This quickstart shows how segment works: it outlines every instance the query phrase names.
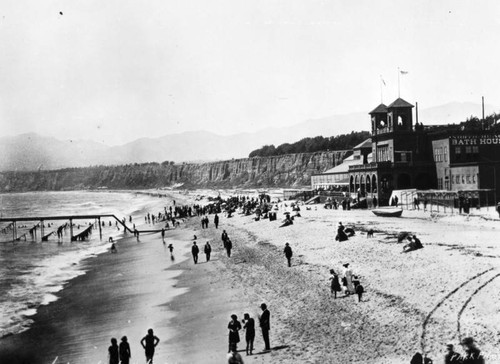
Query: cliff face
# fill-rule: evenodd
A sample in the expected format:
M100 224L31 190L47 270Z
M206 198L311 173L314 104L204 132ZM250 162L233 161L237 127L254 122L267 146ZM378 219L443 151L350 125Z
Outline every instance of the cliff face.
M283 187L306 186L310 185L310 175L321 172L340 164L350 151L332 151L326 152L294 154L272 157L249 158L197 164L191 163L174 165L152 163L115 166L105 166L32 172L6 172L0 173L0 191L4 192L81 189L106 187L112 189L154 188L169 186L178 183L183 183L185 188L205 188L216 187L220 188L243 187Z

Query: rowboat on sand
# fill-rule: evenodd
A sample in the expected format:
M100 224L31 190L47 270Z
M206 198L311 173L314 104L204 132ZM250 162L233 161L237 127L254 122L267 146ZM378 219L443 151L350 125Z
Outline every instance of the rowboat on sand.
M400 217L402 214L403 210L400 208L378 208L380 209L375 209L371 211L377 216L386 217Z

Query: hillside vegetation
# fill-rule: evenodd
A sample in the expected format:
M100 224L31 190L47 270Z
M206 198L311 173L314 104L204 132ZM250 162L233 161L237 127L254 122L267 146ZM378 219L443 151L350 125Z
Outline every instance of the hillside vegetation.
M349 150L371 137L368 131L354 132L354 131L349 134L345 134L329 137L318 136L311 138L304 138L292 144L288 143L281 144L277 148L273 145L266 145L261 148L252 151L249 155L250 158L255 157L266 157L297 153L310 153L333 150Z

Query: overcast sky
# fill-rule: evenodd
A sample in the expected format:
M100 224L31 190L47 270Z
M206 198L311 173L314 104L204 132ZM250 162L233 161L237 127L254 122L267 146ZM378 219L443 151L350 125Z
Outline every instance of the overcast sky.
M125 0L3 0L0 10L0 136L34 132L63 139L91 139L112 145L127 142L143 136L157 136L191 130L206 130L221 134L258 130L271 126L291 125L308 119L353 112L368 112L380 102L380 74L385 81L384 100L388 104L397 97L397 67L410 73L401 77L401 97L424 108L454 101L471 101L479 103L483 94L489 104L500 105L500 60L498 46L500 42L500 1L414 1L336 1L166 0L131 1Z

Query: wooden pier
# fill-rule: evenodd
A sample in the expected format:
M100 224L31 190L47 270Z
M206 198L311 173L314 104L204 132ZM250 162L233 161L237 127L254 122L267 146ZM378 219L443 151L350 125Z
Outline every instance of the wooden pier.
M50 235L56 231L54 231L45 235L43 231L44 221L69 220L70 234L71 241L75 241L79 234L76 236L73 235L73 220L87 220L92 219L97 221L99 228L99 236L102 241L102 229L101 218L109 218L114 219L127 231L134 234L134 231L118 218L113 214L102 214L98 215L92 214L94 215L77 215L55 216L46 216L24 217L4 217L0 218L0 222L9 222L9 228L12 224L13 241L18 240L17 231L17 222L40 221L36 226L40 225L42 241L46 241ZM135 230L139 233L158 233L162 231L162 229L152 230ZM88 228L83 231L89 230Z

